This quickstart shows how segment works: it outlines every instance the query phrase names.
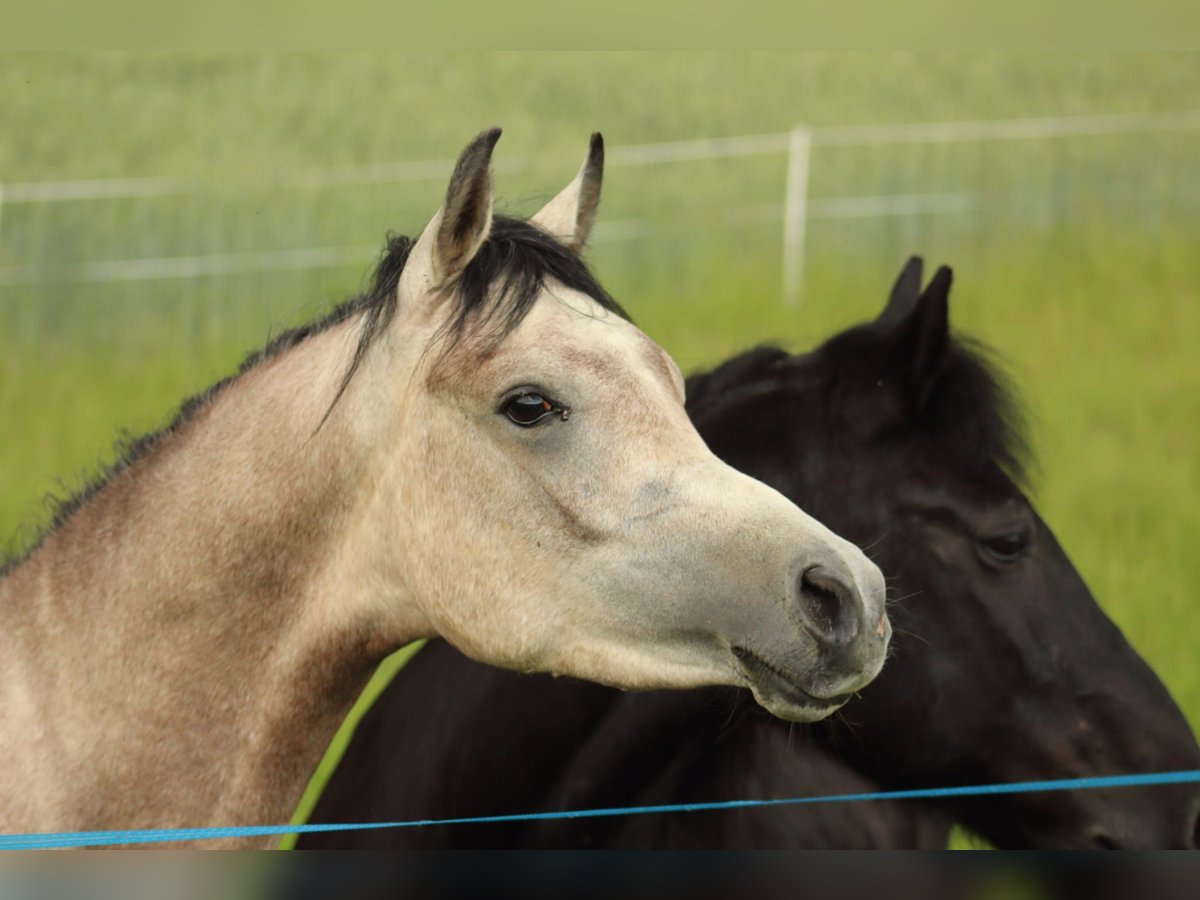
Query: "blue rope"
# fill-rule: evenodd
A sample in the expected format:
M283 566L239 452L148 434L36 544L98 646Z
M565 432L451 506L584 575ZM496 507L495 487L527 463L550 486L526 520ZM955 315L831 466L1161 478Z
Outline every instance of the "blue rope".
M886 800L932 799L1094 789L1157 786L1200 782L1200 769L1172 772L989 784L957 787L916 789L793 798L744 800L587 809L581 810L387 822L192 828L36 833L0 835L0 850L86 847L205 840L393 828L545 821L663 813L690 812Z

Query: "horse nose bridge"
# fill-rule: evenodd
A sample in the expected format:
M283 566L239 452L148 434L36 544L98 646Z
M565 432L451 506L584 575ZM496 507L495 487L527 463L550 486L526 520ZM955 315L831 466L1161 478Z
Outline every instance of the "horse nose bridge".
M858 568L858 557L865 559L857 547L837 534L822 522L808 513L775 488L720 461L724 477L713 478L708 482L713 500L725 510L735 510L749 531L758 534L759 539L770 542L808 559L809 564L817 564L834 557L840 558L839 566L848 565L853 571Z
M719 525L725 539L751 548L758 558L787 565L797 553L814 555L814 561L840 539L774 488L745 474L713 456L705 463L687 467L673 472L673 478L684 481L695 513L704 513L702 520L713 526Z

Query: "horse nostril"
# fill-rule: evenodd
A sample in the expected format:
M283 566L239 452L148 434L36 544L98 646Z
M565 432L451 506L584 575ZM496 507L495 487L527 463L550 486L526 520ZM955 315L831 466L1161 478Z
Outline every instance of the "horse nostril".
M797 590L800 609L806 623L822 637L835 642L843 642L852 639L858 631L861 603L857 593L832 571L821 565L814 565L803 571L798 580Z

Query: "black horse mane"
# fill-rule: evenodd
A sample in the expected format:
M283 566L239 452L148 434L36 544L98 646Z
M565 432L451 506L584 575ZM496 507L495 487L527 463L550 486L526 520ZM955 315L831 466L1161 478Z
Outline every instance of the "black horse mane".
M999 468L1018 485L1027 485L1032 459L1024 410L1000 361L990 349L974 339L952 334L938 368L918 400L905 407L903 420L888 427L883 439L920 435L938 446L949 462L971 477ZM853 349L842 353L845 335L869 339L869 332L861 325L835 336L811 354L792 355L776 345L761 345L729 360L711 371L693 374L687 380L687 403L693 419L707 408L752 396L769 406L791 391L820 384L832 395L831 382L853 385L865 394L878 383L880 373L871 369L879 358L856 340Z
M974 475L996 465L1019 485L1027 485L1033 457L1028 438L1027 416L1009 376L994 352L977 340L956 336L950 341L945 359L927 395L916 411L916 421L961 468Z
M490 341L499 342L516 329L529 313L544 285L551 280L590 297L606 310L628 319L623 307L604 290L581 257L542 230L522 220L499 215L494 218L489 236L461 275L445 289L455 302L445 328L449 343L469 333L483 332ZM330 412L341 398L370 348L393 320L398 306L397 286L416 241L411 237L390 235L366 291L345 301L320 318L282 333L248 355L235 372L183 401L171 421L161 429L135 438L121 437L115 444L115 460L67 499L46 495L53 516L29 547L0 565L0 578L5 576L94 497L105 486L151 452L166 437L176 432L240 376L308 339L360 314L363 320L355 352L330 405Z

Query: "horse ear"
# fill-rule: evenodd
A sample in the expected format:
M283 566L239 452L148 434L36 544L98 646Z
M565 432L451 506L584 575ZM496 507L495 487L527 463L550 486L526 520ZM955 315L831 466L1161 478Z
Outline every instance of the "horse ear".
M421 288L423 292L436 291L461 274L489 236L492 224L493 197L490 164L493 149L501 134L501 128L493 128L479 134L461 153L451 178L443 204L422 233L413 250L402 278L402 288Z
M910 314L917 303L921 293L923 269L923 259L918 256L911 256L904 265L894 284L884 309L876 320L879 325L890 328L896 325Z
M952 280L952 270L943 265L937 271L929 284L917 299L912 309L896 327L893 333L894 358L903 374L912 400L916 406L922 405L944 362L949 345L948 296Z
M604 156L603 138L599 132L592 134L587 155L575 179L542 209L530 219L531 223L546 231L569 248L577 252L583 248L591 231L598 207L603 170Z

